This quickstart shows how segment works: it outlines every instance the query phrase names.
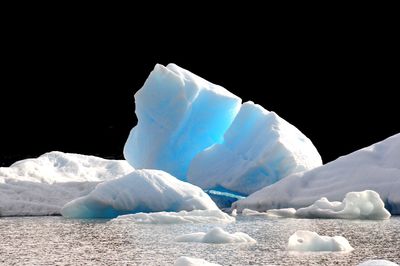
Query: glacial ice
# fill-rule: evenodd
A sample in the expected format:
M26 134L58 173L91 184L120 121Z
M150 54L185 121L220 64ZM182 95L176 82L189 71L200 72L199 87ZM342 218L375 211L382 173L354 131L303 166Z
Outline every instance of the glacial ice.
M348 192L368 190L374 190L379 194L385 204L385 208L392 214L400 214L400 134L397 134L380 142L342 157L323 166L304 172L293 174L283 179L252 194L246 198L233 203L232 208L237 208L239 212L246 208L262 211L279 208L302 208L310 205L320 198L325 197L332 201L341 201Z
M234 121L225 134L223 142L215 145L201 152L193 159L188 172L188 181L205 189L213 189L221 187L227 190L244 195L250 194L266 186L274 183L290 174L311 169L321 165L322 161L318 152L310 140L295 127L279 117L276 113L267 111L259 105L247 101L242 106Z
M134 214L122 215L112 220L112 222L132 222L142 224L173 224L190 223L194 224L197 223L201 223L222 224L235 222L235 218L219 210L213 210L195 210L191 211L169 212L138 213Z
M150 74L143 87L135 94L136 112L138 124L132 129L124 148L124 155L128 162L136 168L161 169L185 181L188 167L194 156L211 145L222 141L224 132L228 129L240 107L241 99L220 86L213 84L174 64L170 64L166 67L158 64Z
M208 210L218 210L218 208L208 195L199 188L191 184L179 180L164 171L144 169L145 170L135 170L131 173L125 176L119 178L101 183L90 193L86 196L74 200L68 203L62 208L61 213L64 217L75 218L114 218L120 215L132 213L147 212L174 211L179 211L184 210L189 211L197 209Z
M311 252L329 251L332 252L340 251L347 252L354 250L349 243L344 237L340 236L328 237L330 236L320 236L315 232L299 230L294 233L294 234L290 236L288 243L288 251Z
M238 232L231 234L225 231L219 227L215 227L206 233L202 232L194 233L187 234L179 236L175 239L178 242L195 242L204 243L217 244L240 243L256 243L256 241L248 235L242 232Z
M219 264L211 263L205 260L191 257L181 256L175 261L174 266L222 266Z
M86 195L92 191L98 183L102 181L120 177L134 170L126 161L118 160L108 160L93 156L59 152L50 152L33 159L26 159L15 163L9 167L0 167L0 216L16 216L59 215L63 205L74 199Z
M383 202L379 196L375 191L368 190L360 192L348 192L342 202L335 201L331 202L326 198L322 198L316 201L311 205L297 210L293 208L274 209L270 209L265 212L260 212L246 208L242 210L242 215L247 216L263 216L271 218L273 217L290 218L318 218L341 219L381 220L389 219L391 215L385 208Z
M358 266L399 266L399 265L393 262L386 260L378 259L380 260L368 260L357 265Z
M367 190L360 192L351 192L347 193L343 201L344 202L331 202L326 198L322 198L310 206L298 209L295 214L297 218L330 218L353 219L366 219L377 220L390 218L390 213L385 209L384 204L376 191Z
M156 65L143 86L135 95L136 111L138 124L132 129L124 148L124 156L132 166L139 169L146 168L163 170L182 180L188 180L204 189L219 191L241 195L247 195L290 174L301 171L311 169L322 164L321 158L311 141L298 130L273 112L269 112L260 106L250 102L241 105L241 99L220 86L211 83L173 64L166 66ZM218 200L219 205L224 206L237 198L213 196Z

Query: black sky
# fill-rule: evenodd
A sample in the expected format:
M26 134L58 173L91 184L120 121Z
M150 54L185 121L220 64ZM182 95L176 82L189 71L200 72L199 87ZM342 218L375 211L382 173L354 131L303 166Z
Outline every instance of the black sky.
M141 41L128 31L81 30L69 31L67 26L61 29L47 28L37 31L28 27L18 34L11 33L7 41L7 49L2 50L3 68L0 97L1 102L0 165L5 166L16 160L54 150L98 155L109 158L121 158L123 145L131 127L136 124L133 95L142 85L156 63L166 64L173 62L199 75L212 82L223 86L246 101L251 100L278 114L297 127L312 140L326 162L400 132L398 91L399 87L399 60L398 43L393 32L368 27L346 30L320 28L311 29L293 28L289 31L271 32L259 38L248 38L242 43L229 42L221 43L216 40L201 39L196 47L183 42L178 45L182 48L178 53L162 46L168 39L149 41L154 45L145 49L137 44ZM200 41L206 42L203 47Z

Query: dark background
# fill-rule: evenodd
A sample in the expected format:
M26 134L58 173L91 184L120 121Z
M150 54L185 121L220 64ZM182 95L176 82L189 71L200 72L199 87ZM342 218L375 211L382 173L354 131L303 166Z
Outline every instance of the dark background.
M156 62L166 64L173 62L197 74L214 83L219 84L241 97L244 101L251 100L278 114L297 127L312 140L326 162L386 138L400 132L399 107L399 53L398 32L382 25L363 23L339 25L335 23L321 25L317 22L305 25L301 21L280 27L262 28L251 33L248 29L226 36L223 26L217 33L221 39L207 36L208 32L198 32L193 40L186 37L184 30L177 43L171 43L175 37L161 36L164 27L156 30L154 40L138 36L134 29L106 28L101 24L69 25L47 23L24 24L9 31L3 41L7 48L2 50L2 75L0 93L1 109L0 146L0 166L7 166L16 160L35 156L54 150L96 155L108 158L122 158L122 148L130 130L136 123L133 94L142 86Z

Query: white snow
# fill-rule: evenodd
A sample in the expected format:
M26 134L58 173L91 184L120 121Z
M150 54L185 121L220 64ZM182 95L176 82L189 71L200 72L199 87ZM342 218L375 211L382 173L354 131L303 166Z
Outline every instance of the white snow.
M147 212L174 211L179 211L184 210L189 211L197 209L218 210L218 208L208 195L199 188L191 184L179 180L164 171L144 169L145 170L135 170L131 173L120 178L104 182L96 186L94 190L86 196L74 200L68 203L62 208L61 213L63 216L73 218L114 218L119 215L132 213Z
M213 84L174 64L170 64L166 67L157 64L140 90L135 94L136 112L138 123L132 130L124 148L124 154L129 163L136 168L161 169L185 181L188 167L190 162L196 154L213 144L222 141L223 135L232 122L240 107L241 99L220 86Z
M367 190L360 192L351 192L347 193L343 201L344 202L331 202L326 198L322 198L310 206L298 209L295 213L296 217L303 218L330 218L353 219L374 219L372 220L387 219L391 217L390 213L385 209L384 204L376 191Z
M383 141L340 158L323 166L304 172L291 175L281 180L254 193L242 200L233 203L233 208L237 208L239 212L246 208L261 211L277 208L300 208L308 206L312 204L317 200L323 197L327 198L332 201L341 201L348 192L368 190L373 190L377 192L384 202L387 210L394 214L400 214L400 133Z
M142 224L169 224L192 223L215 223L222 224L235 222L235 218L219 210L194 210L192 211L168 212L140 213L123 215L121 215L111 221L115 222L132 222Z
M387 260L383 260L379 259L381 260L369 260L361 263L356 266L399 266L399 265L393 262Z
M340 236L328 237L330 236L320 236L315 232L299 230L294 233L294 234L290 236L288 243L288 251L310 252L329 251L331 252L342 251L348 252L354 250L349 243L344 237Z
M174 266L222 266L219 264L211 263L205 260L191 257L181 256L175 261Z
M231 234L225 231L219 227L215 227L206 233L202 232L187 234L179 236L176 239L177 242L193 242L208 243L217 244L238 243L256 243L256 241L248 235L244 233L240 232L233 233Z
M293 208L286 208L284 209L274 209L268 210L265 212L259 212L254 210L248 209L243 209L242 211L242 215L247 216L262 216L270 218L291 218L295 217L296 210Z
M50 152L34 159L28 159L16 162L11 167L0 167L0 216L50 215L59 215L63 205L73 199L86 195L92 191L97 184L101 181L119 177L134 170L126 161L118 160L108 160L93 156L58 152Z
M311 169L321 165L322 161L318 152L310 140L295 127L277 115L252 102L246 102L242 106L238 114L224 136L223 142L215 145L201 152L193 160L188 171L188 181L205 189L223 189L244 195L248 195L293 173Z

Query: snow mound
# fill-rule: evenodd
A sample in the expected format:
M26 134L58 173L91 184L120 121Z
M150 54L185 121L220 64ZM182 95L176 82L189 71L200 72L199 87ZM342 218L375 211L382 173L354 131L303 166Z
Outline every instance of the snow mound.
M231 234L218 227L216 227L207 232L208 233L201 232L182 235L177 237L176 240L178 242L193 242L208 243L216 244L239 243L256 243L256 241L248 235L242 232L238 232Z
M334 252L339 251L343 251L348 252L354 250L349 243L344 237L340 236L328 237L330 236L320 236L315 232L299 230L294 233L289 239L288 244L288 251L295 251L305 252L309 251L312 252L327 251Z
M200 188L185 182L179 180L167 173L159 170L135 170L131 173L120 178L99 184L91 193L86 196L76 199L68 203L62 208L61 213L63 216L71 218L114 218L120 215L132 213L147 212L174 211L179 211L184 210L189 211L197 209L217 210L218 208L208 195L203 192Z
M296 210L292 208L287 208L283 209L272 209L265 212L259 212L254 210L248 209L243 209L242 211L242 215L247 216L262 216L270 218L294 218L296 213Z
M191 211L169 212L142 213L123 215L119 216L112 221L125 221L143 224L169 224L192 223L230 223L235 222L235 218L219 210L195 210Z
M191 161L197 153L214 144L222 141L223 135L230 125L240 108L241 99L220 86L213 84L174 64L170 64L166 67L157 64L140 90L135 94L136 112L138 123L132 130L124 147L124 154L129 163L136 168L146 168L163 170L185 181L188 167Z
M298 218L330 218L353 219L373 219L371 220L388 219L392 215L385 209L384 204L376 191L367 190L360 192L351 192L347 193L343 201L344 202L331 202L326 198L322 198L310 206L298 209L295 214Z
M183 256L181 256L175 261L174 266L222 266L219 264L211 263L206 261L206 260L195 258Z
M322 161L318 152L310 140L295 127L290 124L273 112L269 112L259 105L249 102L242 104L240 111L224 136L223 142L212 146L198 154L191 163L188 174L188 181L205 189L223 189L244 195L248 195L293 173L311 169L321 165Z
M4 183L8 179L21 181L38 182L52 184L56 182L86 182L88 181L95 182L113 179L131 172L133 169L125 160L107 160L99 157L54 151L46 153L37 158L23 160L16 162L9 167L0 167L0 183Z
M270 209L291 207L296 209L308 206L312 204L320 198L325 197L332 201L341 201L348 192L368 190L373 190L377 192L384 202L387 210L393 214L400 214L400 133L383 141L340 158L327 164L306 172L298 173L288 176L276 183L266 187L252 194L246 198L233 203L233 208L237 208L239 212L244 209L247 208L259 211L264 211Z
M0 216L18 216L59 215L62 207L68 202L76 198L86 195L91 192L100 181L107 180L125 175L134 169L125 161L117 160L108 160L97 157L76 154L57 152L49 152L35 159L28 159L16 162L11 167L0 167Z
M370 260L363 262L357 265L358 266L397 266L399 265L395 263L387 260Z

